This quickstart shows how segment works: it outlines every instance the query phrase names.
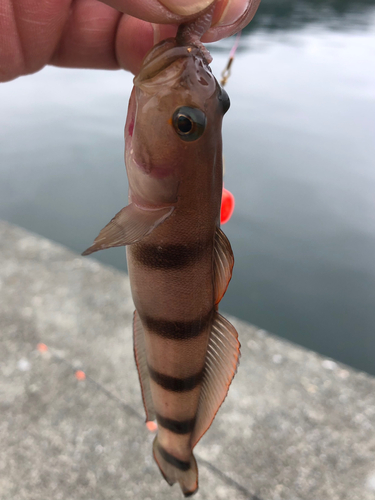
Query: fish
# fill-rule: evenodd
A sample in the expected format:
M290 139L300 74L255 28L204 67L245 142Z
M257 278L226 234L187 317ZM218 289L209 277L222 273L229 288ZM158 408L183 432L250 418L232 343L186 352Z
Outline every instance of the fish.
M221 136L222 120L230 105L229 97L214 77L209 66L209 57L198 41L187 35L184 26L175 37L160 42L146 55L139 73L134 79L125 128L125 161L129 185L129 204L113 218L83 255L111 247L126 246L128 270L135 309L133 321L134 352L147 422L157 422L158 431L153 443L153 456L163 476L170 485L178 483L186 498L198 490L198 470L193 449L208 429L225 398L239 363L240 345L237 332L233 325L218 312L218 306L231 280L234 258L230 243L220 227L220 214L223 185L222 140ZM189 34L195 30L189 25Z

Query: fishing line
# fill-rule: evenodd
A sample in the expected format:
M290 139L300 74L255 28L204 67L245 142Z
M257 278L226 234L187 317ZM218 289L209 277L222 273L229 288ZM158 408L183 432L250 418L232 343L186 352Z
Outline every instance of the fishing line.
M220 223L224 224L229 221L234 211L235 203L235 198L231 192L224 188L224 184L223 183L222 201L221 206ZM231 69L234 58L239 45L241 35L241 31L239 31L236 36L234 44L230 52L228 62L221 74L221 78L220 83L223 88L225 86L231 74ZM223 178L225 174L225 159L223 154Z
M236 36L235 42L232 48L230 53L228 62L221 74L221 79L220 83L223 88L226 84L231 74L231 68L236 52L238 48L242 31L239 31Z

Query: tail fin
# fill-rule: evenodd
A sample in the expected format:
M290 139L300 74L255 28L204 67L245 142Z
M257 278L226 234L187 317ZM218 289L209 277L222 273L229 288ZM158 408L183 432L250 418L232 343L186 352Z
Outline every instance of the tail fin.
M178 482L185 497L188 497L194 494L198 489L198 470L195 458L192 453L189 461L183 461L178 459L166 451L158 442L158 439L156 435L153 444L153 452L154 458L163 476L170 486L177 482Z

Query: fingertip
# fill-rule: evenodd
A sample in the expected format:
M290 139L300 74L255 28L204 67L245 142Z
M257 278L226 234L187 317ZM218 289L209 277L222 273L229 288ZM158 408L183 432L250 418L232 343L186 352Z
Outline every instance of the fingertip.
M248 9L250 3L249 0L228 0L224 1L222 0L219 5L219 8L217 8L215 13L216 15L212 23L212 27L219 26L229 26L237 22L244 16Z
M123 15L118 26L115 46L116 56L119 66L124 69L131 71L134 75L139 71L141 63L145 55L152 46L153 44L154 32L151 23L140 20L127 15Z
M195 15L203 11L208 8L212 4L214 0L160 0L158 1L175 14L184 16L188 16Z
M260 3L260 0L218 0L218 7L215 13L212 27L208 30L202 38L202 41L207 43L217 41L223 38L228 37L236 33L245 27L253 18L256 13Z
M177 32L178 26L176 25L168 25L152 24L153 31L154 35L154 46L163 40L164 40L171 37L175 37Z
M135 74L139 73L143 60L148 51L158 42L166 38L175 36L178 27L171 25L157 25L129 16L123 15L118 26L116 41L116 55L118 63L120 67Z

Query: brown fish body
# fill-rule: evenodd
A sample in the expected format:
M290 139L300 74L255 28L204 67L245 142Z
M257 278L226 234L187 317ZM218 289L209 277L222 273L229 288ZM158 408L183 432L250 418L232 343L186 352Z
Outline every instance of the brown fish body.
M111 246L127 245L128 269L136 312L134 316L134 348L147 420L158 420L158 434L154 443L154 456L163 475L170 484L178 482L187 497L198 489L198 473L192 449L210 425L226 394L237 367L240 350L236 331L217 311L217 306L225 291L231 276L233 257L229 242L219 228L222 179L221 121L229 105L227 96L213 77L202 52L196 46L180 46L174 38L157 45L146 57L140 73L135 79L125 129L125 158L129 181L129 204L104 228L87 253Z

